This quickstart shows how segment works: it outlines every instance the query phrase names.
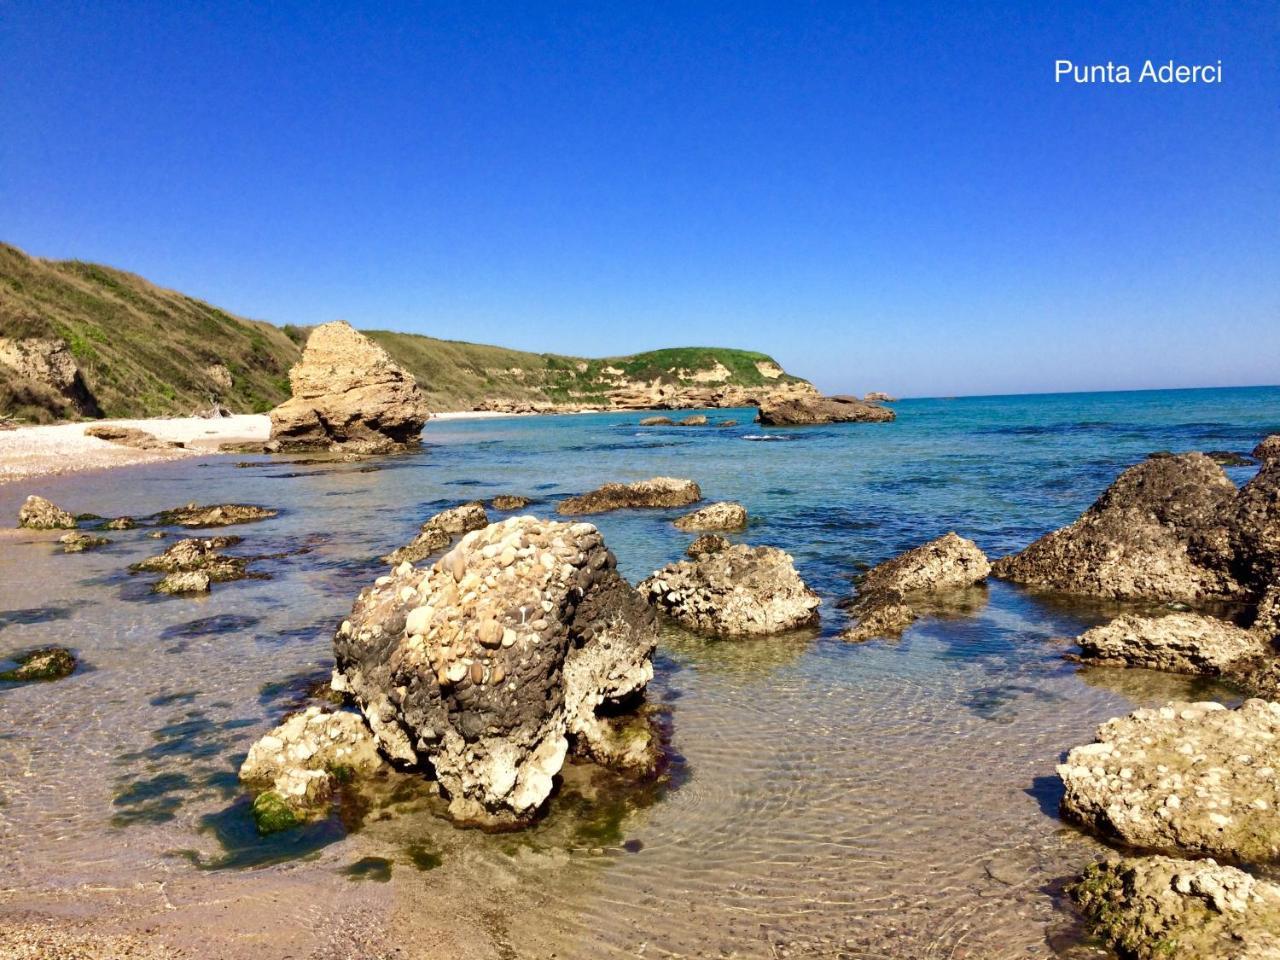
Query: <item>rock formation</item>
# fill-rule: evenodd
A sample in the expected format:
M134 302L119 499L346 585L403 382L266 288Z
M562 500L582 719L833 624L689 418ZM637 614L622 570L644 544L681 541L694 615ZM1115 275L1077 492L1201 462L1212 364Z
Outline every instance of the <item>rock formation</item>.
M208 590L210 582L226 582L244 579L249 559L225 555L220 551L241 542L241 538L232 536L203 539L190 538L177 541L162 553L131 565L130 569L136 572L160 572L168 575L156 587L157 591L166 593L201 592Z
M29 495L19 511L18 526L33 529L74 529L77 525L76 517L46 499L36 495Z
M699 426L706 426L708 423L708 417L705 415L697 414L687 416L678 421L676 425L684 427Z
M689 546L686 551L686 555L692 558L698 558L702 555L707 555L727 549L732 544L726 538L714 533L706 533L696 538Z
M317 705L292 716L253 745L239 771L240 780L258 792L252 808L260 831L265 834L289 828L325 813L336 785L357 775L368 776L378 773L385 765L372 734L359 715L345 711L330 712Z
M865 394L863 398L864 402L869 403L896 403L898 399L884 392L876 391L870 391Z
M853 622L841 635L848 642L858 642L879 637L896 637L917 618L917 612L908 601L971 587L986 579L991 570L987 557L974 542L951 531L943 536L899 555L873 568L861 579L856 596L849 606Z
M1257 668L1258 661L1274 656L1273 648L1264 635L1215 618L1192 613L1173 613L1156 617L1123 615L1103 625L1092 628L1076 639L1081 651L1079 661L1090 665L1144 668L1182 674L1220 676L1246 683Z
M748 516L746 509L738 503L730 502L717 502L675 519L674 524L680 530L691 531L738 530L747 526Z
M149 432L135 428L118 426L114 424L101 424L87 427L83 432L86 436L137 449L154 450L183 449L184 444L177 441L162 441Z
M76 531L71 531L58 539L63 546L64 553L77 553L107 545L111 542L109 539Z
M701 500L701 492L698 484L691 480L666 477L657 477L628 484L610 483L588 493L562 501L557 508L561 515L584 515L631 508L666 508L684 506Z
M1057 770L1065 786L1061 813L1106 837L1134 847L1220 856L1252 862L1273 862L1280 855L1280 705L1252 698L1233 711L1213 702L1171 704L1158 709L1143 709L1100 725L1095 743L1073 749Z
M156 593L176 595L195 593L206 593L210 591L212 579L209 573L201 570L176 571L166 574L154 587Z
M816 623L820 598L799 578L790 555L775 547L734 545L668 565L639 584L637 589L660 611L694 632L723 637L772 634Z
M1194 861L1157 856L1095 862L1068 890L1094 932L1126 960L1165 960L1170 957L1234 960L1277 960L1280 956L1280 886L1256 878L1242 870L1207 859Z
M491 503L492 508L501 512L512 512L524 509L529 506L532 502L531 498L521 495L509 495L498 495L492 498Z
M103 413L96 399L89 389L66 342L56 338L0 338L0 363L12 369L18 376L49 388L67 401L78 415L86 417L102 417Z
M1252 456L1260 462L1265 463L1275 460L1280 460L1280 433L1273 433L1264 438L1252 451Z
M468 532L481 529L489 524L488 518L482 503L475 501L439 512L423 523L418 534L413 541L382 558L384 562L395 565L405 562L416 563L449 545L454 538Z
M161 524L195 528L227 526L263 520L276 516L279 511L255 505L228 504L201 506L194 503L162 512L154 518Z
M271 411L271 446L278 450L325 449L363 454L384 452L417 443L428 416L424 398L414 378L395 363L381 347L341 320L313 329L300 361L290 370L291 398Z
M791 399L771 399L759 405L759 421L762 425L773 426L818 425L846 422L883 422L895 420L896 416L893 411L881 406L864 402L855 397L838 395L829 397L815 396L805 396Z
M674 426L675 422L670 417L662 416L643 417L639 422L639 426L645 427L654 426Z
M363 592L335 636L336 686L355 697L385 755L401 762L432 767L458 821L487 824L520 823L534 817L547 797L570 748L599 761L651 772L657 763L657 736L617 716L619 706L633 701L652 677L651 657L656 641L654 614L615 569L615 560L594 525L514 517L469 534L428 569L404 563Z
M1243 486L1227 510L1225 520L1229 533L1229 545L1232 552L1233 571L1241 583L1251 590L1259 593L1280 582L1280 459L1265 448L1265 443L1257 448L1262 464L1257 474Z
M0 672L0 681L21 683L53 681L71 675L78 665L76 658L68 649L58 646L50 646L30 651L12 658L17 666L9 670Z
M1153 457L1125 471L1075 523L1040 538L1020 553L1000 559L993 566L995 575L1021 583L1114 599L1196 600L1241 596L1246 592L1233 573L1234 560L1229 515L1238 491L1219 466L1200 453Z

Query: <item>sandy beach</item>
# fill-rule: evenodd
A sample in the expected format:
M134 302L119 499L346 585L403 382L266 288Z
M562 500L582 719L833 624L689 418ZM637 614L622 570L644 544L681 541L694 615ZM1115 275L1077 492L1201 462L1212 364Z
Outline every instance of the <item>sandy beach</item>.
M266 441L270 433L270 418L264 414L246 414L214 419L191 417L175 418L99 420L21 427L0 432L0 484L41 476L85 471L218 453L221 444ZM84 435L87 427L109 425L145 430L161 440L182 443L185 447L168 450L142 450ZM430 417L434 421L505 418L532 415L481 411L437 412Z

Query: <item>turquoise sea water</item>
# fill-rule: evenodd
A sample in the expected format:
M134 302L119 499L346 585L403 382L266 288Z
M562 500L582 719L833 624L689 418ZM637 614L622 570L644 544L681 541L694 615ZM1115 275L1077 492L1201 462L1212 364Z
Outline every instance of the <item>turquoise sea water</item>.
M46 535L0 540L0 656L52 641L75 647L87 669L61 683L0 690L0 884L23 909L37 901L151 925L177 942L216 943L224 956L306 956L307 935L355 911L365 938L449 932L477 956L820 955L862 957L1048 957L1082 949L1056 886L1103 848L1056 819L1055 761L1108 717L1176 696L1234 696L1233 691L1139 671L1079 670L1062 660L1071 636L1115 611L1068 598L1036 596L999 581L918 622L899 641L844 645L838 607L857 571L952 529L999 556L1076 517L1123 469L1157 450L1247 451L1280 424L1280 387L903 401L895 423L762 430L747 410L706 412L737 427L639 428L639 412L429 423L421 452L358 464L224 456L0 486L0 516L13 517L26 494L37 491L73 511L142 516L189 501L261 503L281 509L279 518L232 529L267 579L217 585L206 600L158 598L126 566L164 546L141 530L117 533L104 551L64 556ZM674 771L667 789L624 800L604 788L568 784L541 826L509 838L456 830L416 800L351 832L337 819L281 844L255 839L233 776L241 755L329 665L329 638L359 590L382 571L375 557L408 540L426 515L462 501L518 492L536 498L528 512L551 515L557 500L604 483L661 475L694 478L707 498L740 500L753 517L741 540L784 547L823 600L821 629L773 639L713 642L665 630L650 697L669 713ZM627 511L593 517L632 581L681 556L690 539L669 523L680 511ZM213 904L271 895L277 905L269 919L244 908L239 930L221 928ZM296 932L257 953L241 940L273 918ZM466 935L475 888L491 892L473 943ZM161 884L174 910L147 898ZM1254 468L1227 469L1239 484ZM378 870L348 868L378 857Z

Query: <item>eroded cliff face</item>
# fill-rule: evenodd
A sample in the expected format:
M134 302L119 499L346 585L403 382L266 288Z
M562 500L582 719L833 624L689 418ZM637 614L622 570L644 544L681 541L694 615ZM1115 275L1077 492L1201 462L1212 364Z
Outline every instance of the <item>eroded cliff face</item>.
M98 417L103 415L98 403L88 387L66 342L57 338L30 337L21 338L0 337L0 365L9 369L13 378L31 384L33 389L47 391L67 406L63 409L50 411L59 415Z

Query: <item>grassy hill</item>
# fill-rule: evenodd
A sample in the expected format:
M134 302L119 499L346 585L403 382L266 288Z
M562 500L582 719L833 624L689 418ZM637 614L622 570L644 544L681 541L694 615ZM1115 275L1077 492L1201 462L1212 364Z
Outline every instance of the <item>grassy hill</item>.
M87 386L107 417L185 416L217 399L235 412L263 412L289 397L288 368L297 360L309 330L236 317L206 303L154 285L134 274L79 261L51 261L32 258L11 245L0 244L0 338L59 338L68 344ZM675 348L613 358L593 359L534 353L395 332L364 330L419 380L433 410L470 410L482 401L503 400L564 404L602 404L615 392L639 384L736 385L748 387L797 381L763 353L715 347ZM0 414L46 420L69 415L67 405L0 362Z

